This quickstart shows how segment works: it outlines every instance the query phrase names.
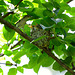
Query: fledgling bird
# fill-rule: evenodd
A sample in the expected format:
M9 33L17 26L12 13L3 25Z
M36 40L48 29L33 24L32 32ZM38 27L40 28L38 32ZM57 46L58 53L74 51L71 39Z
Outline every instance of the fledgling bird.
M27 15L26 14L23 18L16 23L16 27L23 29L24 29L24 24L25 26L26 22L31 16Z
M31 30L31 38L34 40L39 38L43 36L46 36L37 41L34 43L38 44L38 46L44 47L48 48L50 43L49 42L51 36L50 35L50 31L47 31L43 29L42 28L39 24L35 25L30 26Z

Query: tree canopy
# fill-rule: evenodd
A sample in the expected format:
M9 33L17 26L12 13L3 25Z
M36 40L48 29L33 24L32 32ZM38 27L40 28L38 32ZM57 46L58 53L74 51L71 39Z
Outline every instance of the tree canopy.
M67 75L75 75L75 71L74 73L75 67L75 33L71 33L67 32L70 31L68 30L75 31L75 7L71 7L67 4L73 0L47 0L49 1L41 0L0 0L0 21L1 25L4 25L2 30L0 32L0 42L4 43L2 44L4 45L0 44L0 57L6 56L11 57L15 64L9 61L6 61L6 66L16 66L16 68L10 68L8 74L9 75L16 75L18 71L22 73L24 72L23 68L32 69L34 70L34 72L38 73L40 66L45 67L47 67L53 65L52 67L54 70L62 72L62 71L66 70L68 71L64 74ZM46 48L41 46L41 47L37 44L35 43L39 40L46 37L42 36L41 38L36 38L38 39L33 40L30 34L31 34L30 30L29 25L37 25L35 24L43 25L46 31L50 31L51 33L51 37L49 41L47 41L51 44ZM23 65L21 66L16 65L21 63L21 62L20 58L24 55L26 55L29 59L29 63ZM27 15L28 16L30 17L26 20L24 19L25 25L21 22ZM23 28L21 27L20 28L16 26L18 22L22 27L23 24ZM27 21L32 21L32 24L27 25ZM0 67L0 72L3 75L3 71ZM18 42L16 44L12 44L16 41ZM67 14L68 12L70 15L69 17ZM12 7L9 6L11 5ZM67 46L68 48L65 47ZM0 64L2 64L1 62Z

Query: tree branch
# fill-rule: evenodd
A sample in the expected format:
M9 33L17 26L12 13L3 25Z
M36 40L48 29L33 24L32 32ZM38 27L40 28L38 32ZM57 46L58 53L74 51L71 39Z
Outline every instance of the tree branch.
M75 67L72 61L72 70L75 70Z
M18 45L19 45L22 40L22 38L19 42L18 40L18 43L17 43L13 46L9 49L12 49Z
M20 1L16 6L15 8L17 8L17 6L24 0L20 0Z
M14 12L12 11L7 13L3 16L1 17L4 18L11 14L14 14ZM20 0L20 2L14 7L17 8L17 6L24 0Z
M12 52L20 49L20 47L19 47L15 49L12 49Z
M18 65L16 64L11 64L13 63L9 64L5 63L0 63L0 64L9 65L13 66L11 65L16 66Z
M75 71L74 73L72 69L71 69L60 60L52 53L51 53L49 49L43 48L38 46L38 45L34 43L32 43L38 47L39 48L44 50L42 51L44 51L51 57L55 60L67 70L74 75L75 75ZM0 18L0 22L4 24L10 28L14 30L18 33L23 37L31 42L33 39L31 38L26 34L22 32L19 28L15 27L8 22L4 20L2 19L4 18Z
M3 16L1 17L4 18L11 14L14 14L14 12L12 11L7 13Z
M71 2L72 1L74 0L71 0L67 2L67 4Z
M43 48L44 51L50 56L54 59L67 70L74 75L75 75L75 72L66 65L53 54L51 53L49 49L47 49Z
M4 56L4 53L3 55L1 52L0 57Z
M4 20L2 19L4 18L0 18L0 22L12 29L18 33L23 37L31 42L33 40L25 33L24 33L18 28L12 25L8 22Z

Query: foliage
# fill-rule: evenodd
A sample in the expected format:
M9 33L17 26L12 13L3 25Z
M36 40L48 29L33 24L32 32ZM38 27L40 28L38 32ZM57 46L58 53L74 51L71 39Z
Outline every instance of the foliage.
M73 31L75 31L75 7L72 7L72 8L66 3L71 0L48 0L48 2L47 2L44 0L22 0L5 0L6 1L11 4L16 8L13 8L13 9L8 6L11 6L7 4L2 0L0 0L0 17L2 17L2 15L6 15L8 10L14 12L13 14L8 15L5 17L4 17L6 21L12 23L10 24L16 27L16 23L25 15L27 15L32 16L28 19L31 21L33 21L32 24L33 25L37 24L41 24L47 28L44 28L48 31L51 31L52 34L51 35L50 43L49 47L53 55L58 55L59 59L60 57L59 61L63 61L62 62L71 69L74 68L75 61L74 56L75 58L75 33L68 33L69 29ZM29 63L21 66L16 66L16 68L10 68L8 74L9 75L16 75L18 71L22 73L24 73L24 72L23 68L32 69L37 73L39 72L40 66L45 67L51 66L53 63L53 68L54 70L62 72L63 71L66 69L68 70L68 68L63 67L61 62L59 64L56 57L55 59L51 57L50 58L49 54L48 54L38 47L34 46L36 45L32 43L35 42L45 37L39 38L37 39L32 42L28 42L30 41L24 38L14 30L16 28L11 29L11 28L4 25L2 30L0 32L4 32L2 33L0 33L0 42L2 42L5 44L1 45L0 46L0 52L9 57L13 55L12 59L16 64L20 64L21 62L20 58L24 55L26 55L29 59ZM27 23L24 27L24 30L21 29L21 31L22 31L28 35L30 38L30 27L29 29L28 25ZM17 39L18 43L12 47L11 46ZM10 66L12 66L11 62L10 61L6 61L6 65L7 65L11 64ZM67 71L65 75L71 75L71 73ZM0 72L3 75L3 71L0 67ZM68 13L73 17L70 17L66 14ZM62 34L64 37L63 39L61 36ZM66 50L66 46L67 44L68 48ZM57 61L55 63L54 59L55 60ZM21 42L20 40L21 38ZM73 62L73 66L72 64ZM13 50L14 49L16 50Z

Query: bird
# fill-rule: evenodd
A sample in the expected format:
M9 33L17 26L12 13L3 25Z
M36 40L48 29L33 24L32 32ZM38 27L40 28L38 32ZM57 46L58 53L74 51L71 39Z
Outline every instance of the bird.
M50 33L50 31L48 31L42 28L40 24L36 24L38 25L34 25L28 26L32 29L31 30L30 34L32 39L35 40L41 37L42 37L42 38L34 42L38 45L38 46L48 48L50 43L49 41L51 36ZM43 38L43 36L44 36L44 37Z
M24 29L24 25L26 24L26 21L32 16L26 15L16 23L16 27L21 28L19 29Z

